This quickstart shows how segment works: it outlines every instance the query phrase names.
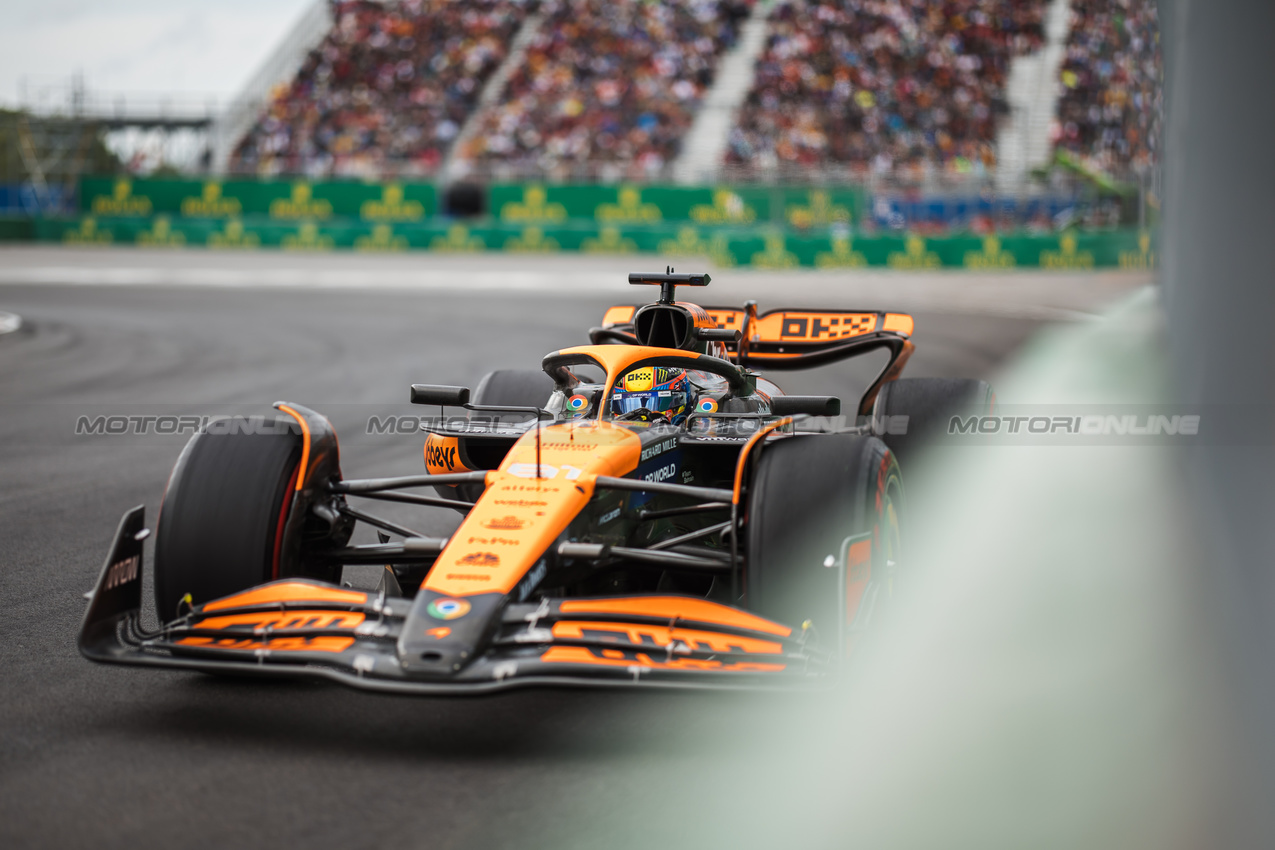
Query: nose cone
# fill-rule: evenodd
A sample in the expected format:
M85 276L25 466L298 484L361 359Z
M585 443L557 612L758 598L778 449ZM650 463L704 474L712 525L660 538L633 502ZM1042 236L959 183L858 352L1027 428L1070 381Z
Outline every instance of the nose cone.
M422 589L415 601L400 635L397 648L400 664L408 673L444 678L453 676L473 660L499 623L499 618L505 595L500 593L481 594L467 597L453 597Z
M560 424L525 434L508 453L499 470L489 475L487 488L436 561L418 594L399 641L400 662L410 671L429 675L452 676L475 659L498 625L501 608L508 599L524 600L544 577L550 564L546 554L562 539L564 532L592 497L595 476L623 476L637 467L642 441L629 430L606 423Z

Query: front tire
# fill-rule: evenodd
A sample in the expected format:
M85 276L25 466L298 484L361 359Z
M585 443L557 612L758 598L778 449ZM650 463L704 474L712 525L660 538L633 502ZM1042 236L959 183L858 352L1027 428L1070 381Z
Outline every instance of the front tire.
M901 559L901 522L904 509L904 492L899 467L888 447L876 437L845 434L794 436L763 447L751 478L746 517L746 590L749 609L798 629L808 621L816 628L822 645L834 647L850 625L867 625L876 604L894 594L895 572ZM867 534L867 561L854 561L864 550L851 550L843 584L839 570L826 565L830 556L835 568L848 538Z
M288 422L272 433L254 432L198 433L184 449L174 469L162 503L155 543L155 603L162 623L175 618L187 594L194 605L239 592L280 577L298 574L296 553L284 552L283 529L294 499L302 451L302 438Z

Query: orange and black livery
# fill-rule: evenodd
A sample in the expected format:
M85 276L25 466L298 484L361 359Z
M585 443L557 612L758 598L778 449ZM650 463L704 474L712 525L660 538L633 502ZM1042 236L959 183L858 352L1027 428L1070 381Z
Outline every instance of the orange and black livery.
M426 694L481 693L528 685L761 688L827 685L906 575L904 469L926 432L896 426L910 419L924 427L956 408L991 404L990 388L981 382L900 378L912 349L913 319L904 313L861 309L785 309L759 313L755 304L706 308L677 298L677 289L708 286L710 276L668 271L630 275L630 284L660 287L651 304L611 307L585 343L546 353L535 369L494 371L470 388L414 383L409 400L440 414L422 418L423 435L402 437L415 468L388 478L350 478L342 470L337 434L325 416L298 404L277 402L271 415L209 428L192 438L175 465L159 511L153 563L157 630L142 625L145 508L125 513L90 600L78 641L82 653L93 661L209 671L330 679L363 689ZM827 364L885 350L885 365L846 409L837 395L787 395L765 373ZM377 502L461 515L450 536L428 536L376 514ZM382 567L376 588L343 585L342 572L351 564Z

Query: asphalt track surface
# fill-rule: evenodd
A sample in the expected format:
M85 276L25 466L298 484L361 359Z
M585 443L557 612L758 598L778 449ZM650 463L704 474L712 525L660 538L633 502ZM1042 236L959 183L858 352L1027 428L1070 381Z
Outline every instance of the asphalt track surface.
M272 683L90 665L73 644L85 602L121 512L143 502L152 521L181 437L75 437L81 414L254 411L282 398L327 412L341 435L345 474L359 477L420 471L420 438L365 435L367 416L414 412L404 402L410 382L474 383L489 369L534 365L547 350L580 343L607 305L635 300L620 273L629 260L458 259L434 262L419 287L407 260L234 259L197 278L210 261L198 253L154 255L0 251L0 308L23 316L21 330L0 337L0 599L0 847L365 847L605 846L622 843L619 831L646 830L667 847L678 843L658 834L661 796L677 794L677 772L704 754L732 744L731 697L532 690L478 699L421 699L369 695L325 684ZM1095 311L1142 280L1121 276L798 275L723 271L703 304L763 296L762 308L791 304L913 309L918 349L906 374L991 377L1045 321ZM856 393L865 371L832 367L782 380L792 391ZM381 510L425 533L448 533L455 514ZM366 584L369 573L353 571L346 578ZM253 286L254 262L266 286Z

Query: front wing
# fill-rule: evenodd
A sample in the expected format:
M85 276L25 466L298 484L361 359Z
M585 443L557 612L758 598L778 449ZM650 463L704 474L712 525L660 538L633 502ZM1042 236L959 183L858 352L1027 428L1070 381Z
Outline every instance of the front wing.
M486 693L521 686L632 686L678 688L759 689L825 685L830 681L828 656L814 647L807 634L733 607L698 598L667 595L557 599L505 606L481 655L448 677L428 677L406 670L399 657L399 640L413 601L381 592L370 593L310 580L284 579L190 608L184 616L149 632L141 624L144 509L139 506L124 515L85 616L78 645L91 661L228 673L317 678L375 691L426 694ZM445 638L446 627L430 630Z

